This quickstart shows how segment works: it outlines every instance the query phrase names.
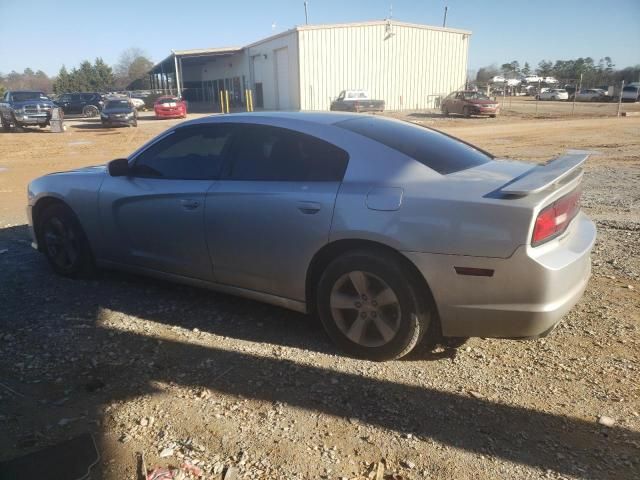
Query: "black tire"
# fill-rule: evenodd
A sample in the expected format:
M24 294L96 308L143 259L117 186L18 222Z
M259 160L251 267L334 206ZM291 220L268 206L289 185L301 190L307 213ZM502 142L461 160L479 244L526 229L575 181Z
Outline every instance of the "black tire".
M489 117L492 118L496 118L496 114L490 114Z
M471 117L471 113L470 108L465 106L463 109L463 114L465 118L469 118Z
M84 107L83 112L83 116L87 118L91 118L95 117L99 114L99 110L96 106L92 105L89 105Z
M70 208L65 205L59 203L50 206L43 212L37 226L38 240L53 270L59 275L76 278L76 277L91 276L95 269L93 255L87 238L76 216Z
M138 126L138 122L137 119L134 119L132 123L131 124L132 127L136 127Z
M1 120L1 124L4 131L7 132L11 130L11 124L8 122L3 118Z
M39 128L43 129L47 127L47 124L39 124L39 126L38 124Z
M444 107L442 111L443 115L448 117L450 114L448 108Z
M317 312L326 331L335 344L347 353L356 357L377 361L393 360L407 355L421 340L428 328L432 315L429 301L425 301L425 292L420 292L412 280L412 276L393 255L383 250L368 249L347 252L330 263L321 276L316 291ZM351 340L337 323L348 321L352 330L361 313L349 307L347 311L352 314L351 319L336 319L331 304L331 295L345 276L355 272L360 272L383 281L383 285L391 289L397 301L399 311L396 316L393 336L387 342L379 334L380 345L363 345ZM377 325L376 320L383 321L381 312L379 319L369 318L365 327L361 328L360 338L381 331ZM372 308L376 308L375 298L379 292L370 294L371 299L363 299ZM368 280L370 291L374 292L372 280ZM377 306L379 312L388 307ZM357 292L353 298L359 299Z

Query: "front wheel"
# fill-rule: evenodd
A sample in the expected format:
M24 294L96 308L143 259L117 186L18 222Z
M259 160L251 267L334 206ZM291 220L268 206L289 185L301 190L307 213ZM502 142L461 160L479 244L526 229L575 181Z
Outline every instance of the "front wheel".
M413 282L411 276L396 258L384 251L362 250L346 253L334 260L324 271L317 288L317 308L320 319L329 336L341 349L354 356L377 361L397 359L409 353L421 339L429 326L431 314Z
M55 272L63 276L76 277L89 274L93 271L94 265L92 253L87 239L78 220L70 208L62 204L54 204L46 209L42 214L38 229L39 239L42 243L43 249L48 261Z

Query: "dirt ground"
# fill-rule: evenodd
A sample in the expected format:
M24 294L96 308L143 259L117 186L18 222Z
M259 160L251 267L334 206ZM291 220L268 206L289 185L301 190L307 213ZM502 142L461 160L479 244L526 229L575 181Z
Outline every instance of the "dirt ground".
M136 479L136 451L145 453L147 467L190 462L202 468L207 479L219 479L233 466L241 479L375 478L380 464L386 478L403 479L629 479L640 478L640 138L640 117L604 118L596 110L571 118L536 118L527 105L496 118L447 118L426 112L395 114L412 121L439 128L503 157L534 161L546 160L571 148L598 152L587 162L582 207L597 223L599 237L592 256L593 276L583 299L548 338L531 341L473 339L457 350L418 351L407 359L380 364L347 358L333 347L314 318L229 296L115 272L103 272L94 280L68 280L53 275L42 256L30 249L25 214L27 181L45 173L100 163L125 155L175 122L141 119L139 128L102 129L93 121L70 122L64 135L35 129L24 133L0 133L0 462L88 431L93 433L102 457L91 478ZM601 417L610 417L614 424L600 425Z

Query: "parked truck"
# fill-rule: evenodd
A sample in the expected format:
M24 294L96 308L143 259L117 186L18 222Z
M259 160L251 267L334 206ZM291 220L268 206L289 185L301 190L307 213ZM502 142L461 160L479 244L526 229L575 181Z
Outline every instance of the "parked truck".
M7 91L0 102L0 117L2 126L5 131L10 130L12 126L18 128L26 126L38 126L43 129L50 124L52 109L57 107L47 95L39 91Z
M362 112L384 112L385 104L384 100L375 100L370 98L368 92L365 90L343 90L335 100L331 103L330 110L335 111Z

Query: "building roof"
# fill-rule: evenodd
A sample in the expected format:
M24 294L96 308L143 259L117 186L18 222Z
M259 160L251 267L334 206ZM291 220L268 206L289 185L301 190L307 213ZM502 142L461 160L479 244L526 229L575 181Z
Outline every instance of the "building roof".
M386 25L428 30L439 31L467 35L471 35L472 31L459 29L397 21L395 20L386 19L382 20L378 20L359 22L327 24L303 25L299 25L287 30L256 41L245 46L241 47L236 46L232 47L210 48L182 50L173 50L169 56L156 64L148 73L158 73L164 64L168 64L172 67L174 57L177 56L184 59L188 58L222 56L227 56L242 52L243 49L254 46L279 37L284 36L296 31L303 31L327 29L346 28Z
M382 20L377 20L360 22L323 24L299 25L287 30L256 41L243 47L245 48L257 45L264 42L289 34L295 31L317 30L326 29L347 28L385 25L414 28L462 34L467 35L471 35L472 31L466 30L412 23L386 19Z

